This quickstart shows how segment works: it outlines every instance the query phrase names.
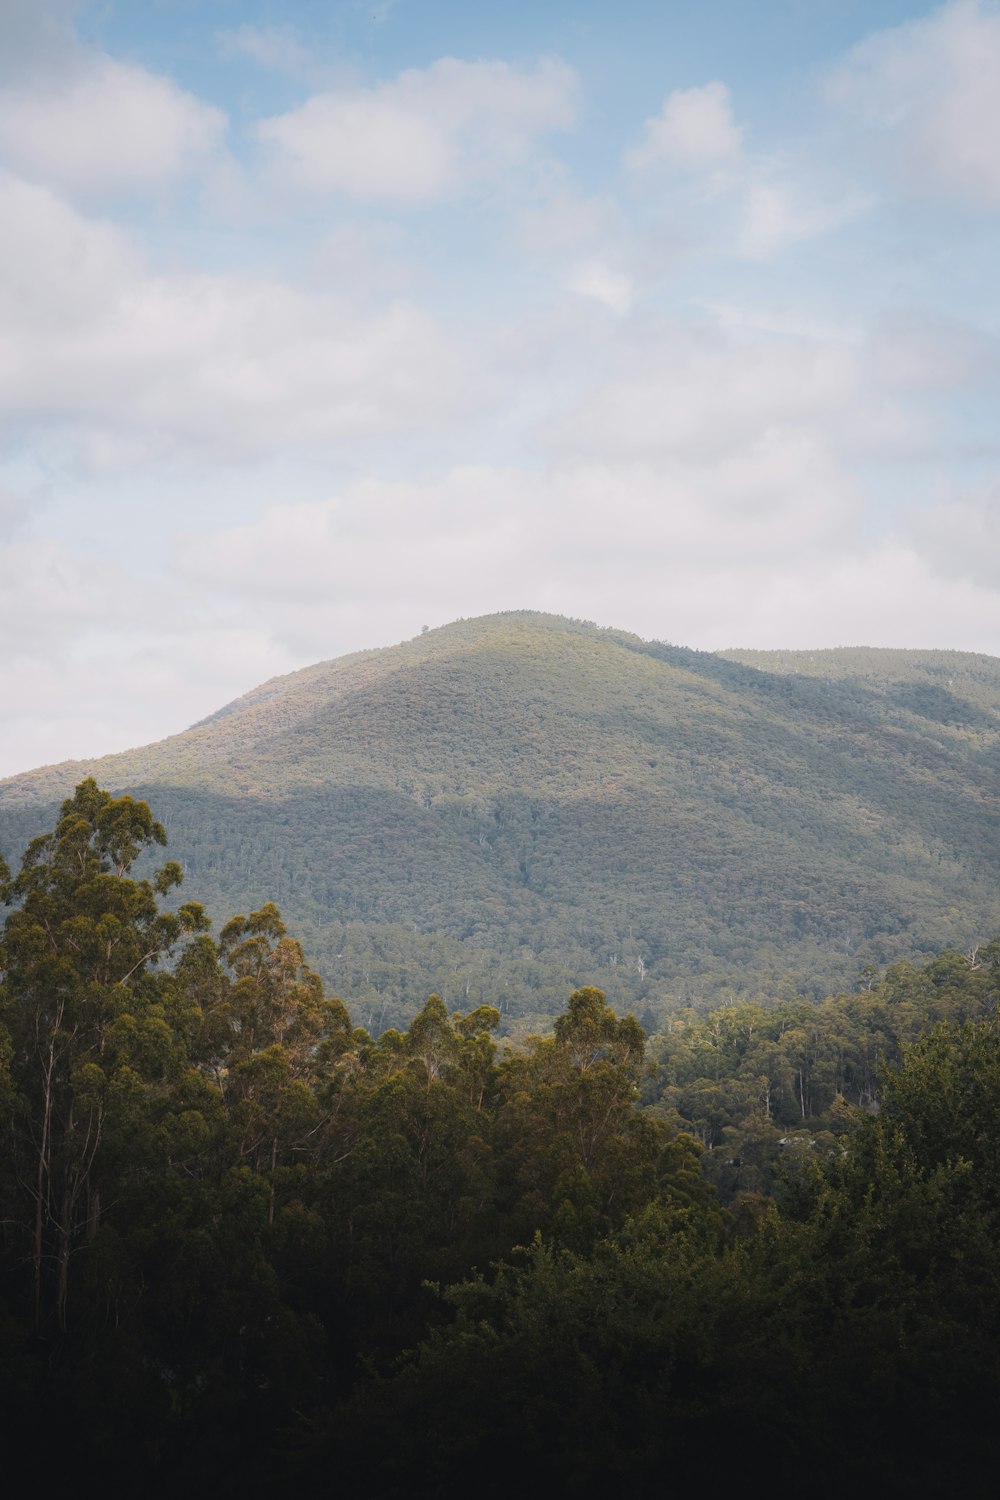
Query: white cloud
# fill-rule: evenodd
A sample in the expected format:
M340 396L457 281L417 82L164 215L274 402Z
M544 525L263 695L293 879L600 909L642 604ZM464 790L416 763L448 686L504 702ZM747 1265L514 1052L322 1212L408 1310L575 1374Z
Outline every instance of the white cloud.
M1000 655L1000 594L991 587L974 587L941 576L929 561L900 541L885 538L847 556L836 556L824 561L805 561L800 568L778 571L732 568L712 579L699 578L698 588L718 602L718 619L706 621L700 640L712 650L727 644L776 649L794 640L799 646L863 645L989 651Z
M262 68L281 72L298 73L310 62L310 55L291 27L259 27L247 23L234 29L218 31L217 40L221 55L228 59L248 58Z
M974 387L981 389L1000 375L1000 341L957 319L916 309L896 312L879 318L871 339L871 358L874 372L880 383L898 389L920 392L948 392Z
M804 190L792 181L758 169L749 173L742 187L736 232L738 248L751 259L766 259L798 242L831 232L858 215L868 206L869 200L858 194L820 198Z
M260 122L256 133L303 189L341 193L360 200L417 203L450 196L482 178L524 159L537 135L568 127L574 119L576 83L572 70L558 61L543 61L534 71L518 71L502 61L467 62L445 57L424 70L407 70L392 82L368 89L344 89L315 95L294 111Z
M888 382L879 356L881 331L857 323L832 330L788 309L782 316L729 304L713 322L634 316L608 328L606 322L572 344L565 329L555 330L565 349L564 361L554 372L544 369L544 351L529 351L548 385L560 398L537 403L534 425L535 440L557 461L665 462L745 464L752 475L762 445L827 454L831 463L848 466L920 461L924 466L953 461L954 436L946 410L929 408L911 386ZM811 495L812 477L802 475L803 496Z
M253 627L199 624L175 635L166 629L157 639L143 634L140 613L130 634L79 643L72 651L30 655L24 653L6 654L0 663L0 693L10 708L6 716L4 743L0 750L0 777L37 766L72 758L96 757L151 742L182 730L269 677L292 669L297 663L278 647L267 632Z
M739 159L742 149L742 129L734 120L729 89L718 80L699 87L673 91L665 100L659 115L646 120L642 142L627 153L625 163L628 171L641 172L660 167L691 171L703 171L733 164Z
M0 178L0 220L10 227L0 241L0 312L7 334L0 356L0 419L86 431L90 452L166 456L201 450L221 456L249 455L287 444L328 442L416 429L460 408L472 381L461 357L424 311L404 301L388 302L365 315L353 308L350 290L339 285L307 292L252 274L150 273L120 231L77 214L42 189Z
M910 193L959 199L976 208L1000 207L1000 11L977 0L957 0L931 15L873 35L854 49L829 83L830 98L866 136L866 153L879 152L884 165Z
M647 195L653 178L661 199L669 205L672 221L683 226L694 245L710 245L715 254L758 260L770 259L800 241L831 232L861 212L869 202L855 191L825 190L822 183L804 182L804 170L784 153L768 156L744 150L743 127L735 123L729 88L717 80L702 87L675 91L666 98L660 115L646 121L643 140L625 155L625 166Z
M790 433L803 428L827 431L857 409L859 388L856 355L848 345L732 337L704 327L653 323L617 348L612 367L582 394L575 406L547 426L546 438L558 451L636 457L668 453L724 454L740 450L774 428Z
M337 609L346 602L391 596L398 590L425 603L455 590L456 580L465 578L474 586L516 552L524 521L524 505L535 491L531 475L513 476L523 499L517 503L510 473L480 466L456 470L439 480L417 483L366 480L326 502L275 506L251 523L200 536L196 544L178 543L183 575L198 580L216 571L220 590L246 599L251 595L295 609L328 601Z
M511 607L552 609L713 650L729 644L933 644L967 649L1000 648L1000 594L985 580L975 586L953 577L903 537L865 534L860 493L818 442L775 434L753 445L737 459L699 462L565 464L544 474L483 466L455 470L432 483L358 483L325 503L277 506L253 523L208 534L182 548L181 571L194 585L203 578L242 617L267 622L276 642L303 661L359 647L414 634L419 625Z
M0 485L0 542L14 534L27 516L29 507L26 497Z
M779 306L744 304L710 300L703 300L700 305L719 327L729 333L760 333L821 343L861 343L864 332L859 324L828 321L811 311L792 306Z
M412 268L406 257L404 240L396 226L390 224L342 220L315 246L310 257L310 271L315 282L340 295L348 294L354 307L367 303L377 296L398 295L407 289L413 278Z
M569 288L579 294L596 300L620 315L627 314L633 301L634 289L629 277L600 260L590 260L577 267L570 277Z
M6 542L0 552L0 658L6 662L20 658L44 658L54 644L88 629L111 629L124 616L133 617L143 602L140 587L95 553L85 554L58 542L25 535Z
M650 618L658 577L740 566L781 572L791 563L849 552L856 542L858 496L817 442L766 435L736 459L652 463L566 463L544 473L483 465L460 468L430 482L364 481L326 501L275 506L254 521L178 543L182 572L189 580L210 580L219 597L244 601L299 639L303 621L353 604L367 613L377 600L405 598L409 606L446 611L446 618L522 600L550 599L554 589L568 610L571 598L608 585L626 624L641 607ZM650 589L646 604L636 602Z
M65 543L26 528L0 546L0 699L5 705L3 742L0 746L0 776L74 756L98 756L174 733L260 681L297 664L252 617L233 624L209 595L201 601L185 593L178 581L141 576L141 540L135 539L136 566L117 563L100 543Z
M101 54L81 51L70 67L52 74L32 72L23 83L12 83L0 91L0 150L8 165L22 175L74 192L95 193L151 190L205 164L223 145L227 124L225 113L182 90L171 80Z
M979 491L915 512L906 529L911 543L923 558L941 575L951 580L971 582L985 589L995 590L1000 576L1000 481Z
M31 360L39 352L31 347L33 338L59 337L68 340L76 330L103 326L119 306L119 297L134 284L140 273L138 261L126 236L109 222L85 217L73 210L51 192L0 172L0 219L5 227L0 239L0 314L8 338L0 349L0 372L7 368L11 382L15 381L23 359Z
M618 237L623 233L623 217L615 200L609 195L584 195L577 191L563 166L550 160L542 164L534 164L530 188L516 203L517 223L516 239L519 246L533 256L568 252L579 254L585 245Z

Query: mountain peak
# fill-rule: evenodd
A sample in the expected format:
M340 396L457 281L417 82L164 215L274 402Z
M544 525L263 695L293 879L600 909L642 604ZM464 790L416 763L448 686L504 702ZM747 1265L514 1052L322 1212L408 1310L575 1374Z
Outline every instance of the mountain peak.
M928 948L965 940L995 926L1000 892L997 753L1000 730L1000 661L972 654L845 649L809 652L702 652L551 614L515 610L451 623L398 644L325 661L264 683L180 735L103 760L44 768L0 783L0 843L8 854L51 821L52 810L85 775L149 800L186 871L185 896L224 916L275 900L327 979L356 1006L375 996L384 1019L401 1018L451 974L461 1004L474 996L525 1015L559 1009L575 984L596 982L620 1005L654 1010L669 995L766 990L791 973L822 985L848 981L861 964L911 955L913 931Z

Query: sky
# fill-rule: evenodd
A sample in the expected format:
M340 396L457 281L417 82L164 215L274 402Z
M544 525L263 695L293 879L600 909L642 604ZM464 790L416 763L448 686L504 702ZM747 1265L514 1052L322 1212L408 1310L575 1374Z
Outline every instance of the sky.
M149 742L179 731L267 678L325 658L397 642L459 617L530 607L696 647L937 646L1000 655L1000 4L982 0L931 6L887 0L547 0L485 8L451 0L0 0L0 775Z

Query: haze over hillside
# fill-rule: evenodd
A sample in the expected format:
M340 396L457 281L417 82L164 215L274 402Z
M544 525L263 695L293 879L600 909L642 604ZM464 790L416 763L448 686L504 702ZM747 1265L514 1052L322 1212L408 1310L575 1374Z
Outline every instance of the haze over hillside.
M12 858L83 776L149 799L185 869L184 898L204 900L218 927L230 915L274 900L331 988L345 997L358 1020L377 1027L404 1018L435 988L455 1005L494 1000L510 1022L554 1013L575 983L592 982L654 1022L667 999L851 984L864 965L977 939L1000 927L1000 660L981 655L929 651L697 652L568 619L524 612L460 621L390 649L358 653L267 682L182 734L128 753L34 770L0 783L0 847Z

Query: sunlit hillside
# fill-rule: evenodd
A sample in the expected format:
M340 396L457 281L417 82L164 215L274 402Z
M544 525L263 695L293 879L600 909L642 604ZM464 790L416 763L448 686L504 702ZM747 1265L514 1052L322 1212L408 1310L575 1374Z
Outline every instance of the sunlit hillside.
M274 899L331 988L345 997L359 1021L379 1027L409 1015L433 988L455 1005L494 1000L510 1025L557 1012L574 983L595 982L614 1002L656 1021L666 1000L848 986L865 965L971 940L1000 926L1000 660L961 653L863 650L701 653L549 615L514 613L457 622L390 649L358 653L267 682L195 727L152 746L92 762L46 767L0 783L0 845L10 859L84 775L149 799L186 871L184 896L204 901L217 921Z

